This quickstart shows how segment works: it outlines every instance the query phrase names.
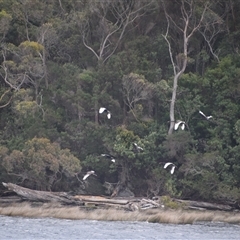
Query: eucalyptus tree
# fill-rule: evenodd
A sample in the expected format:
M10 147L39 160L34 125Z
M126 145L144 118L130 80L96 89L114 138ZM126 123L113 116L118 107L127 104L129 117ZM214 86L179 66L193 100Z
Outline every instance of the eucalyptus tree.
M239 178L238 176L240 167L239 162L239 99L240 94L239 85L239 57L236 55L230 55L221 59L217 65L207 69L204 77L199 77L195 78L192 74L189 76L183 75L183 86L187 86L191 85L192 92L198 97L192 100L195 105L204 108L205 113L211 113L212 117L207 120L202 117L195 107L195 115L191 120L191 133L196 139L193 143L191 148L182 156L181 166L179 172L184 175L184 179L180 180L179 182L185 196L193 196L193 192L196 198L207 200L213 199L231 203L239 201L237 196L239 196Z
M34 138L30 140L25 142L22 150L16 150L10 151L5 147L0 147L0 155L2 159L1 165L5 168L8 174L15 177L15 181L22 185L43 190L53 190L56 183L62 180L63 176L68 178L76 176L81 170L80 160L70 153L69 149L63 149L56 143L51 143L49 139L45 138Z
M118 177L118 181L112 194L112 196L116 196L118 195L120 191L125 190L131 188L131 186L132 174L135 168L134 163L136 163L136 154L134 151L134 147L133 143L139 141L139 137L132 132L134 131L130 131L128 130L123 126L118 128L117 127L115 138L110 141L109 142L110 138L106 140L105 145L109 152L114 154L115 157L116 155L116 164L115 162L116 167L115 169L117 173Z
M48 87L46 63L46 51L44 41L44 37L47 31L45 27L44 34L42 30L41 38L37 37L38 28L46 22L51 16L52 7L51 6L53 2L49 0L48 5L38 0L30 1L7 1L3 0L0 4L3 9L0 15L0 33L2 41L1 48L1 53L2 57L1 68L2 83L7 89L11 89L13 93L23 87L34 87L35 91L35 99L39 98L40 86L43 78L45 79L46 87ZM5 92L10 90L6 90ZM40 98L42 98L41 94Z
M15 138L24 140L29 139L30 136L26 136L28 132L31 136L31 130L36 133L38 127L45 125L45 108L42 103L45 102L47 96L42 90L42 84L46 74L43 53L45 48L37 42L33 41L23 41L19 46L9 43L2 44L2 60L0 73L1 77L1 85L2 85L9 89L6 93L4 103L7 104L11 100L11 105L6 114L9 120L4 122L5 127L4 130L4 140L10 143ZM14 127L14 130L9 130ZM6 97L9 97L8 101Z
M12 18L11 14L7 13L3 8L0 13L0 40L1 46L5 41L6 40L5 38L7 33L8 33L10 25ZM0 93L0 108L3 108L10 104L12 98L11 93L11 88L8 86L3 86L6 84L1 84Z
M8 33L10 25L12 18L11 14L7 13L5 10L1 10L0 15L0 36L1 40L0 41L1 43L5 41L6 34Z
M154 0L146 1L120 1L122 0L110 1L111 0L97 1L92 0L87 3L83 12L79 14L79 25L81 30L82 38L83 43L86 48L90 50L97 61L97 68L99 71L106 62L117 50L126 32L132 30L134 21L144 15L148 11L154 7ZM102 86L96 83L94 94L95 102L94 106L95 116L95 122L98 123L98 116L97 112L99 107L98 105L99 97L98 97L102 91Z
M18 47L12 44L7 44L3 47L2 52L2 56L3 58L1 76L5 83L12 89L17 91L24 85L30 85L34 87L35 91L35 97L37 98L39 91L40 84L46 73L43 66L43 53L44 47L40 44L36 42L32 41L23 41Z
M122 79L123 93L124 100L125 104L129 110L133 115L135 119L135 120L140 121L138 120L137 111L137 105L141 102L149 100L153 95L153 85L147 81L143 76L137 74L131 73L127 75L124 75Z
M178 82L180 78L185 71L189 60L189 54L191 46L191 40L195 34L201 30L202 33L210 46L211 46L211 39L207 39L206 30L210 31L212 35L217 34L209 29L209 25L213 25L216 20L221 18L211 9L212 4L208 1L201 1L199 4L192 0L182 0L175 4L175 8L172 12L171 9L173 5L169 1L161 0L162 4L165 15L167 21L166 32L162 35L166 41L168 45L169 53L173 70L173 80L172 95L170 105L170 124L168 132L169 136L173 132L175 121L175 105L177 93L178 86ZM179 16L176 12L176 7L179 11ZM218 23L221 24L221 20L218 20Z
M88 2L88 12L89 16L85 16L82 20L81 26L82 30L82 37L84 45L92 52L99 62L104 63L114 54L118 47L127 30L131 30L131 24L133 24L136 19L144 15L149 9L153 8L154 0L146 1L123 1L119 0L113 1L108 0L100 1L96 1L92 0ZM90 37L94 31L95 33L94 38ZM91 20L95 18L95 26Z

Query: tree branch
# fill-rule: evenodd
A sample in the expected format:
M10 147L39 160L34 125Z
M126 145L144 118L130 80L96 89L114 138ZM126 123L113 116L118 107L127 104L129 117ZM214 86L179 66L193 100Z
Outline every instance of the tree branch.
M6 104L0 106L0 108L3 108L7 106L8 104L9 106L10 101L11 103L12 97L13 96L11 96ZM9 92L10 92L10 89L8 89L8 90L4 92L0 98L0 102L1 102L4 96Z

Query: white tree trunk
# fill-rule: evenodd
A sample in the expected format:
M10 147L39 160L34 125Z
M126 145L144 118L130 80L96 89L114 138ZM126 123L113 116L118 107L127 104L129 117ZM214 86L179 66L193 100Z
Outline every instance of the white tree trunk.
M166 1L162 0L164 11L167 21L167 28L166 32L163 36L166 41L168 45L169 50L169 54L171 61L173 69L174 74L174 78L172 92L172 96L170 104L170 110L169 114L170 118L170 124L168 134L171 135L173 131L175 122L175 105L177 93L178 82L181 76L185 71L187 64L188 52L188 48L189 40L196 31L200 28L205 15L205 13L209 6L207 2L204 7L203 5L203 10L199 20L197 22L194 10L194 0L181 0L181 13L182 17L181 19L182 25L172 19L172 18L168 13L166 9L165 2ZM182 46L183 52L179 54L175 54L175 58L179 57L179 63L177 64L174 59L174 54L172 48L173 43L169 41L169 35L170 37L169 30L171 25L178 29L182 34ZM192 29L190 23L192 20Z

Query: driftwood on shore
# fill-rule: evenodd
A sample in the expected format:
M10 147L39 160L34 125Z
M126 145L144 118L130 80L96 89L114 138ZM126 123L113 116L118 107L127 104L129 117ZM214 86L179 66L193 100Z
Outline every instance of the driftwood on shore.
M171 207L169 202L164 202L161 197L158 197L154 200L142 198L112 198L97 196L93 196L79 195L73 196L65 192L52 192L32 190L27 188L22 187L12 183L2 183L8 190L13 192L17 194L17 196L13 196L4 199L0 197L0 203L6 203L7 201L10 203L22 201L39 202L46 202L59 203L65 205L76 205L85 208L94 208L92 207L101 208L110 208L123 209L133 211L149 209L154 208L160 208L165 209ZM181 206L185 209L206 210L218 210L227 211L234 210L234 208L228 205L227 205L197 201L193 201L176 199L171 199L167 201L178 203L175 207Z
M34 202L51 202L63 204L74 205L78 205L83 207L87 207L112 208L123 209L133 211L143 209L155 208L159 207L159 203L149 199L142 199L134 198L128 199L110 198L98 196L92 196L80 195L72 196L65 192L53 192L41 191L33 190L19 186L15 184L9 183L2 183L10 191L15 192L18 196L18 198L15 197L16 202L19 202L20 199L27 201ZM7 202L4 198L3 201L0 200L0 202ZM11 203L14 202L10 200Z
M109 199L104 197L96 196L87 196L81 195L77 195L72 198L86 202L99 203L103 203L116 204L125 205L129 203L129 200L119 199Z
M212 203L205 202L199 201L195 201L185 200L175 199L176 202L184 203L188 208L193 209L197 209L202 210L206 209L211 210L219 210L228 211L233 209L234 208L228 205Z
M65 192L55 192L41 191L33 190L19 186L15 184L9 183L3 183L4 186L10 190L14 192L23 199L26 200L32 201L49 202L57 202L65 204L81 204L83 203L79 200L76 200Z

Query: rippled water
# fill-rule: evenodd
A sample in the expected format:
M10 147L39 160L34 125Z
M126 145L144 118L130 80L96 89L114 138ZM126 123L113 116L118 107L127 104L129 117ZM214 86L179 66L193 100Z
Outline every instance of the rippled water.
M236 225L223 223L197 223L192 225L188 224L184 225L164 224L141 222L115 222L103 221L81 220L72 220L48 218L30 218L16 217L0 216L0 240L11 239L91 239L179 239L185 239L183 240L192 239L224 239L228 240L233 239L240 239L240 225Z

